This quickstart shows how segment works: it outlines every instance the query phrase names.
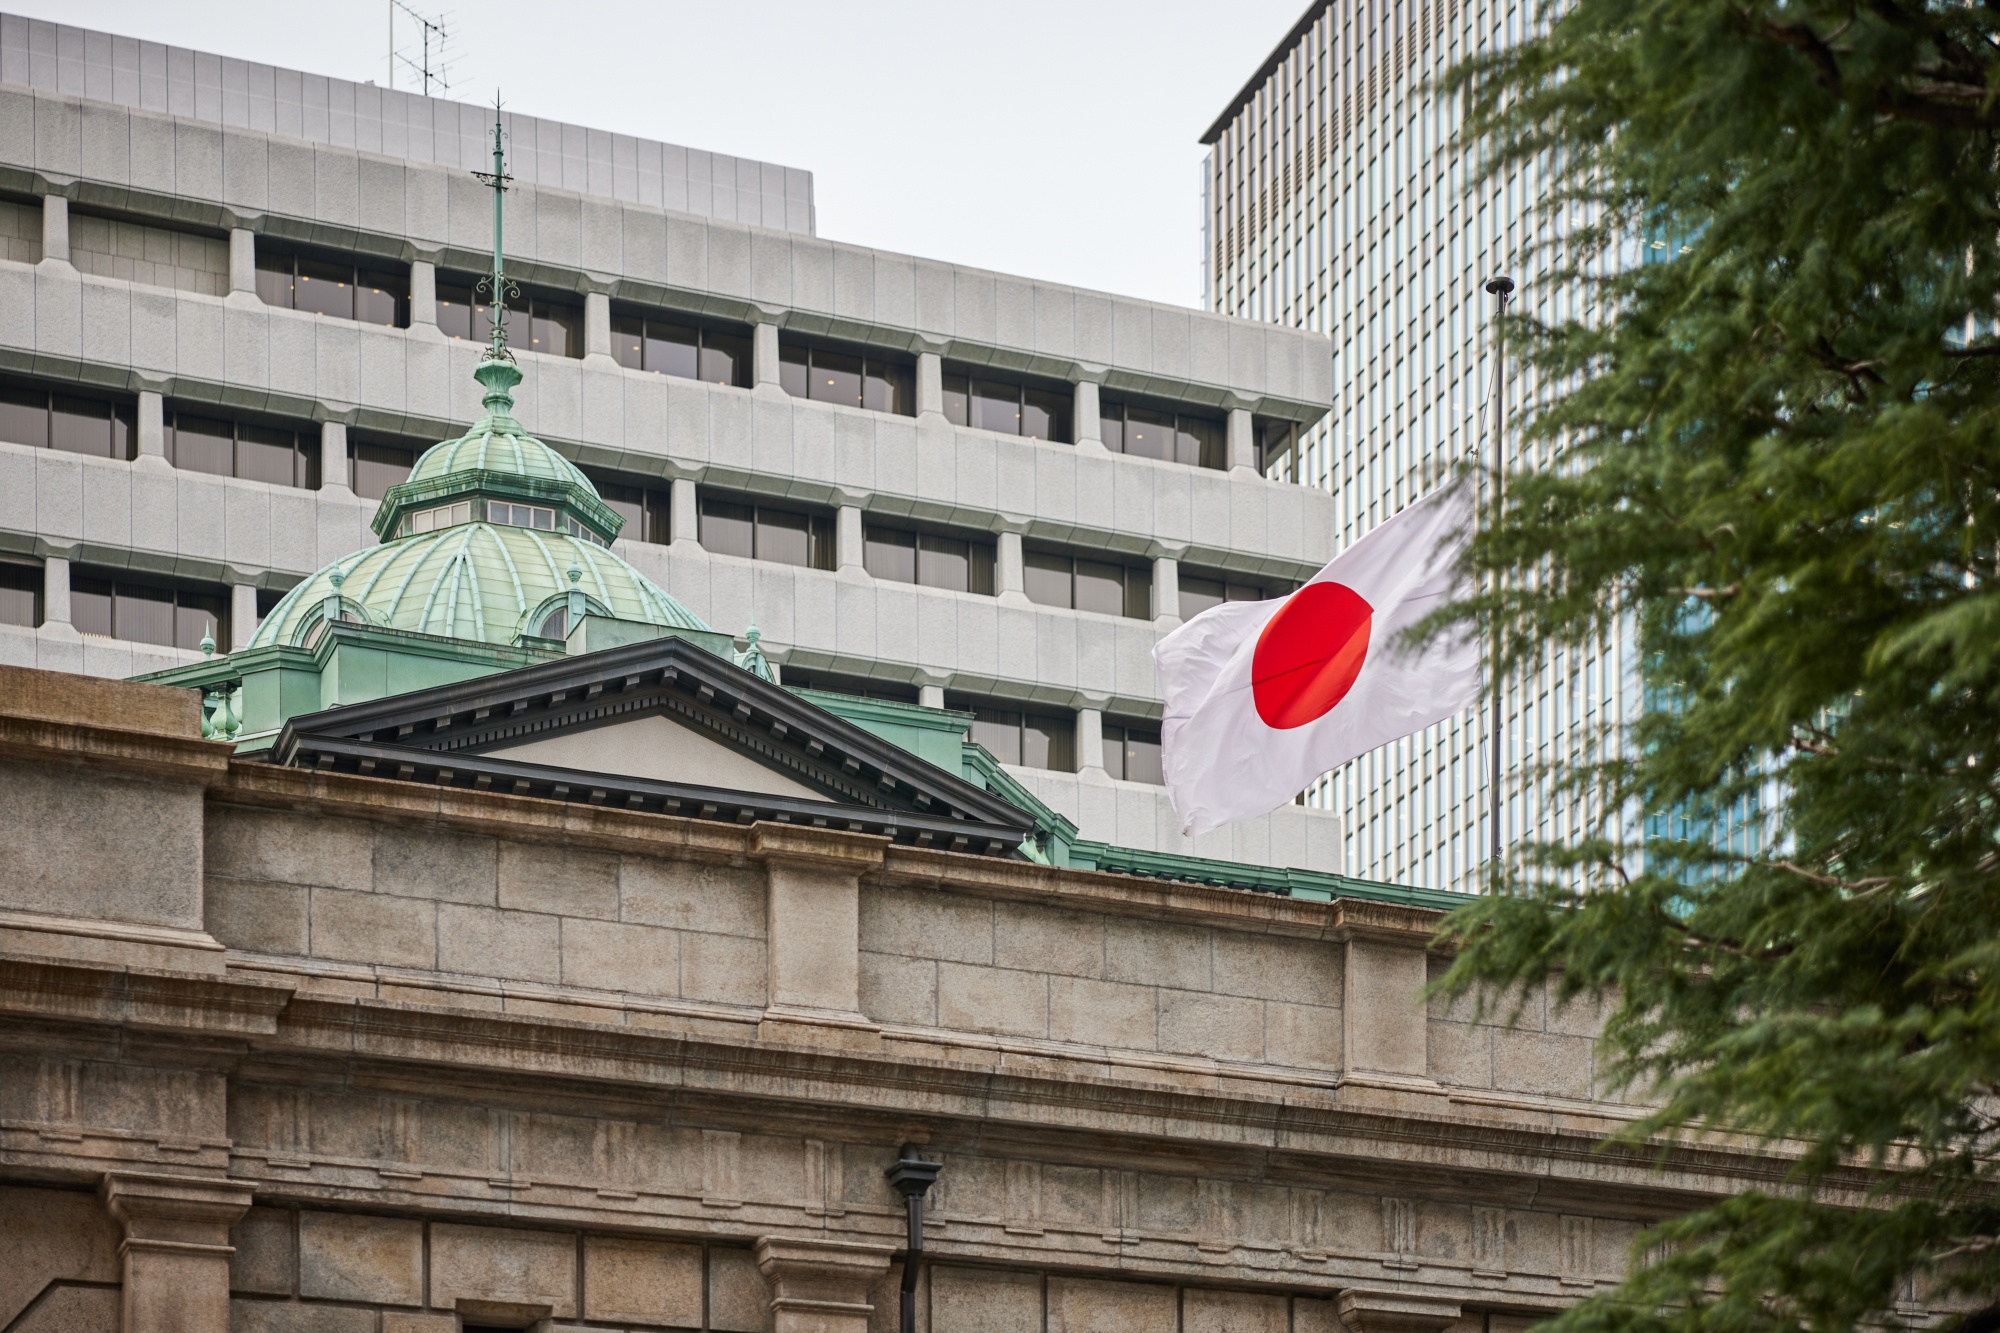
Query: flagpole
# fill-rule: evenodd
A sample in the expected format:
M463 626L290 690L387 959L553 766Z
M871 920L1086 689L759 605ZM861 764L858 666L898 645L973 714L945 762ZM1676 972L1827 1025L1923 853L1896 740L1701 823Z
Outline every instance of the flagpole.
M1496 363L1492 449L1493 469L1493 497L1488 524L1498 523L1504 494L1505 356L1504 339L1504 317L1508 299L1516 287L1512 279L1502 274L1489 280L1483 289L1495 298L1494 341ZM1501 822L1504 725L1499 667L1501 643L1498 610L1496 605L1489 654L1489 679L1492 713L1490 800L1491 861L1497 870L1503 856ZM1493 587L1497 593L1500 579L1496 570Z

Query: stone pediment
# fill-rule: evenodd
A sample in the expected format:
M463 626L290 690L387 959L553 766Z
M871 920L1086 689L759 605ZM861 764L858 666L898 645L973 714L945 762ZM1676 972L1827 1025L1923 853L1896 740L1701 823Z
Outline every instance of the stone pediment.
M292 718L269 753L272 762L430 784L478 789L741 823L769 820L878 833L904 843L999 855L1011 854L1033 827L1029 813L686 640L671 636Z

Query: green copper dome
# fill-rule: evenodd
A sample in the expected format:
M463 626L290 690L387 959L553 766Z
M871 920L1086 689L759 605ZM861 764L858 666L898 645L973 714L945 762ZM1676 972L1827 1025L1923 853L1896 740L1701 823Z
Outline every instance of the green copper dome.
M583 614L706 632L707 625L608 548L622 524L575 465L526 433L511 415L511 390L522 377L511 361L486 360L474 373L485 388L486 415L462 437L435 445L418 460L409 478L388 491L372 524L383 544L343 558L296 586L264 619L247 647L303 644L322 620L337 619L444 637L510 645L529 638L563 639Z

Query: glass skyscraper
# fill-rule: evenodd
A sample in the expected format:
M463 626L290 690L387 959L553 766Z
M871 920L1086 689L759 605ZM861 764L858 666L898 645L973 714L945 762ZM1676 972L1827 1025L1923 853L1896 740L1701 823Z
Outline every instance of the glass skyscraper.
M1270 476L1332 491L1341 548L1405 506L1462 462L1491 458L1495 368L1487 278L1505 272L1518 284L1513 308L1552 318L1574 294L1540 279L1545 222L1533 207L1546 179L1540 162L1467 190L1477 158L1454 148L1460 106L1431 87L1459 59L1518 40L1533 17L1527 0L1337 4L1316 0L1205 133L1203 283L1211 310L1321 331L1333 340L1334 410L1305 432L1261 437L1259 463ZM1475 889L1490 849L1491 704L1361 757L1319 782L1307 802L1341 811L1349 873L1441 888ZM1540 767L1610 734L1638 699L1617 637L1581 653L1555 653L1501 690L1501 841L1570 838L1600 817L1595 800L1567 798L1533 776ZM1507 403L1531 402L1537 386L1510 366ZM1504 445L1511 464L1522 464L1518 434L1510 430Z

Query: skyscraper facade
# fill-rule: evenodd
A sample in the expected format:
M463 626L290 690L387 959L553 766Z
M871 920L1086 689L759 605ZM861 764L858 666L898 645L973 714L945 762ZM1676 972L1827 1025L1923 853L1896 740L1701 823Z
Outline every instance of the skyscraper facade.
M1350 543L1465 463L1494 458L1490 276L1508 272L1518 285L1514 308L1553 317L1572 295L1540 278L1547 227L1532 207L1544 180L1542 163L1475 184L1476 157L1455 147L1460 105L1432 89L1458 60L1520 39L1533 14L1525 0L1337 4L1316 0L1205 133L1203 283L1211 310L1326 333L1333 358L1333 409L1324 420L1294 428L1274 424L1256 442L1265 475L1332 493L1336 549ZM1347 871L1441 888L1473 889L1490 855L1494 720L1491 703L1364 756L1323 779L1308 800L1343 813ZM1529 775L1558 756L1576 754L1618 720L1631 697L1614 640L1582 654L1555 654L1500 690L1500 843L1570 837L1601 813L1589 802L1569 801ZM1518 372L1508 374L1506 401L1527 403L1537 388ZM1522 464L1517 432L1504 435L1505 462Z

